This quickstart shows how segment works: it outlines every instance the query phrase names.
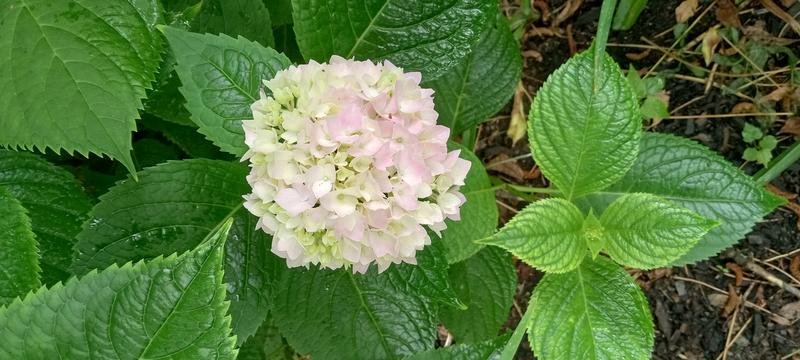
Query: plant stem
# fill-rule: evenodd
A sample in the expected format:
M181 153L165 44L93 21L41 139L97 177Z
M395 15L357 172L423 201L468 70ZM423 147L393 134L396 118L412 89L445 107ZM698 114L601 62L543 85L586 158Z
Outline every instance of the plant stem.
M462 145L474 153L474 149L477 135L477 127L471 127L462 133Z
M560 194L560 191L552 188L533 187L511 184L505 184L510 188L517 191L521 192L530 193L535 193L556 194Z
M599 22L593 45L594 65L594 70L595 78L597 78L596 74L601 73L601 65L602 65L608 38L614 15L614 10L616 6L617 0L604 0L602 4Z
M522 340L523 336L526 332L533 313L532 306L531 308L530 303L522 318L517 326L508 342L501 353L500 360L512 360L517 351Z
M785 150L766 167L755 174L754 178L757 183L766 184L770 182L780 175L784 171L800 159L800 141L795 141L794 144Z

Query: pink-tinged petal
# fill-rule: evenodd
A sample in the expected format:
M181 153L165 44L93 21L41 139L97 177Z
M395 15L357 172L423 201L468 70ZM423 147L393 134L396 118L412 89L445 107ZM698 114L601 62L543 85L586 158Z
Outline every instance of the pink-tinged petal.
M309 200L308 194L303 193L294 188L286 188L279 190L275 198L275 202L288 212L290 215L295 216L306 210L310 209L313 205Z
M403 209L407 211L413 211L417 209L418 205L418 200L416 196L416 191L413 187L408 186L395 189L393 196L395 203Z
M367 221L369 226L378 229L386 229L390 219L390 213L388 208L384 209L371 210L367 212Z
M400 153L398 161L398 169L404 182L411 186L417 185L423 182L430 182L432 177L424 162L416 154L411 151L405 151Z
M338 191L333 191L320 198L320 205L324 208L335 213L339 216L346 216L354 212L358 201L356 197L346 192L337 190Z
M451 172L455 185L465 185L464 181L472 164L471 162L460 158L458 158Z
M371 232L368 239L370 247L371 247L374 253L375 257L379 258L384 256L391 255L396 253L396 245L397 239L385 232Z

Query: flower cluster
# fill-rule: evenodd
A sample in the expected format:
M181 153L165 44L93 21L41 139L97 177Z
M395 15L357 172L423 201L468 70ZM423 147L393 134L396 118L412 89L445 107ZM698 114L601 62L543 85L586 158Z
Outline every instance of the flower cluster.
M263 94L251 107L254 119L243 122L245 141L249 148L243 159L250 161L251 172L246 179L254 190L245 197L245 207L260 219L257 226L273 236L272 251L287 260L289 267L316 264L329 268L352 267L355 272L365 272L374 261L382 272L392 263L415 263L415 253L431 242L424 225L437 233L446 228L445 219L459 220L459 208L466 200L459 191L471 163L458 157L459 151L447 151L448 128L435 123L439 114L433 108L432 90L420 87L420 73L405 73L387 61L377 64L367 61L353 61L334 56L327 65L315 62L286 69L264 83L272 95Z

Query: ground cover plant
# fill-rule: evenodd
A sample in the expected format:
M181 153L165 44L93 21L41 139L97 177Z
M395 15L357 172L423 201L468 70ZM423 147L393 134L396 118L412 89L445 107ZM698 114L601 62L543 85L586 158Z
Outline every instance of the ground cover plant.
M626 74L608 52L610 30L633 27L637 16L615 13L617 1L605 0L593 20L598 26L584 48L548 74L525 113L522 39L544 9L532 1L511 14L506 3L489 0L407 1L312 1L0 0L0 124L0 240L5 246L0 256L0 358L444 359L535 358L544 359L644 359L652 357L657 334L650 304L632 273L698 263L735 245L787 198L765 187L800 156L795 145L773 160L777 140L766 123L748 124L741 133L751 145L741 156L766 166L754 178L699 142L672 135L642 131L671 116L663 73L652 77L629 66ZM527 134L530 152L545 187L502 180L476 153L483 128L512 101L509 132L516 142ZM530 266L543 274L524 309L515 301L519 276L514 266ZM711 54L707 57L743 72L764 68L766 61ZM526 204L514 217L501 218L499 196L514 196ZM621 8L642 12L646 2L627 2ZM506 325L512 307L521 315L512 326ZM733 30L723 30L721 38L735 37ZM519 347L526 333L531 348Z

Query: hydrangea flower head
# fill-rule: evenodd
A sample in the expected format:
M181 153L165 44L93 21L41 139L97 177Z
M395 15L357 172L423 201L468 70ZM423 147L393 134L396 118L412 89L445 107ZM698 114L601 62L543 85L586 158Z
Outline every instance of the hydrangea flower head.
M263 84L272 92L269 96L262 92L260 99L251 105L254 120L244 121L245 141L249 149L242 160L249 160L251 169L247 179L253 191L245 197L245 207L259 218L257 226L273 236L272 251L285 259L290 267L317 264L329 268L352 267L355 272L364 272L374 262L382 272L392 263L416 263L415 254L431 241L425 227L437 233L446 228L445 219L459 220L459 208L466 201L460 190L471 163L458 157L459 151L447 151L448 127L437 125L431 89L420 88L421 74L404 72L387 61L377 64L367 61L353 61L334 56L327 65L313 62L283 70Z

